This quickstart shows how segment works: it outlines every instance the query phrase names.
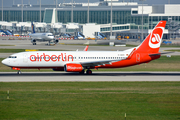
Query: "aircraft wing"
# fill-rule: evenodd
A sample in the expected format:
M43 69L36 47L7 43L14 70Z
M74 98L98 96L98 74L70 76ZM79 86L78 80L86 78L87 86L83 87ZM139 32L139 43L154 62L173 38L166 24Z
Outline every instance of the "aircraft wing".
M134 48L131 52L128 57L124 59L110 60L99 61L87 62L80 62L81 65L87 67L91 67L103 65L108 64L112 64L110 63L116 62L127 59L131 59L131 58L133 54L136 50L136 48Z
M87 67L91 67L103 65L108 64L110 64L114 62L120 61L122 60L108 60L106 61L100 61L86 62L80 62L81 65Z
M39 40L44 40L40 37L33 38L32 36L32 39Z

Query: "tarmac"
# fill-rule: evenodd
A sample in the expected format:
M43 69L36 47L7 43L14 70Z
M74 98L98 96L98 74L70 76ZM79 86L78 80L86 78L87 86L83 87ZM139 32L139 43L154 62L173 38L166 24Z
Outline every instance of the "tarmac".
M46 42L37 42L37 45L32 45L31 41L29 40L2 40L0 37L0 49L4 48L5 49L37 49L35 50L42 49L51 49L57 50L70 51L68 50L74 51L78 50L79 51L83 51L85 47L84 45L93 44L97 44L97 42L101 42L103 40L96 40L98 41L92 40L59 40L59 43L54 46L50 46L46 45L48 43ZM121 51L126 50L131 48L133 47L119 46L89 46L88 52L89 51ZM168 47L162 47L161 49L160 47L160 52L166 52L165 50L179 49L180 51L180 48ZM0 58L5 58L14 53L0 53ZM133 44L138 46L141 43L139 42L133 42L129 40L127 44ZM167 55L180 55L180 52L172 52L174 53L170 53ZM107 39L106 41L108 41Z
M93 72L93 74L91 75L85 75L87 74L81 75L77 73L56 72L21 72L23 73L19 75L15 72L1 72L0 75L0 82L128 82L126 81L133 82L140 82L144 81L148 82L157 81L163 82L161 81L180 81L180 72Z

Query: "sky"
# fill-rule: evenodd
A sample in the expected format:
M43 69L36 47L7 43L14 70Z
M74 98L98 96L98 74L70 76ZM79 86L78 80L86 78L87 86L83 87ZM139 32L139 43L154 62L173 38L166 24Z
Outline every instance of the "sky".
M170 1L170 4L180 4L180 0L147 0L143 2L145 3L144 4L152 5L155 4L168 4L168 1ZM4 7L11 7L13 4L13 0L3 0L3 3ZM47 4L45 5L50 4L54 4L54 0L41 0L41 4ZM138 2L139 4L143 3L139 0L120 0L118 1L133 2L131 1ZM84 3L88 2L88 0L73 0L74 1L77 3ZM64 2L68 3L72 1L72 0L62 0L58 0L58 3L62 3ZM21 4L22 0L14 0L14 4ZM30 0L30 3L33 4L37 4L37 0ZM23 0L24 5L25 4L28 4L29 0ZM90 3L91 2L99 2L99 0L89 0ZM2 5L2 0L0 0L0 8Z

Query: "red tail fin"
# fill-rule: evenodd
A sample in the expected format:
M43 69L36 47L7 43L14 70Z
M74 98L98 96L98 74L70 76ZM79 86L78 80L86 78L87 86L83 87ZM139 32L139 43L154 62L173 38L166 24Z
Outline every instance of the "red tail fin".
M145 53L155 53L159 52L159 50L162 40L164 30L166 23L166 21L160 21L153 30L146 38L137 49L137 51L139 51Z
M84 51L87 51L89 47L89 45L87 45L84 49Z

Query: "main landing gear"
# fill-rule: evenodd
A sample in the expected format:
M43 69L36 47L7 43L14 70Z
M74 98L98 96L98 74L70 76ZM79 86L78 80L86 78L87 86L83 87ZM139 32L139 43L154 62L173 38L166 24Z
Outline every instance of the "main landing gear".
M33 43L33 45L36 45L36 43Z
M20 69L17 73L17 74L21 74L21 73Z
M86 74L90 75L91 73L92 75L92 71L88 69L86 72Z
M89 68L87 71L86 69L86 74L89 75L93 74L92 73L92 72ZM79 74L84 74L85 72L85 70L81 70L83 71L79 72Z

